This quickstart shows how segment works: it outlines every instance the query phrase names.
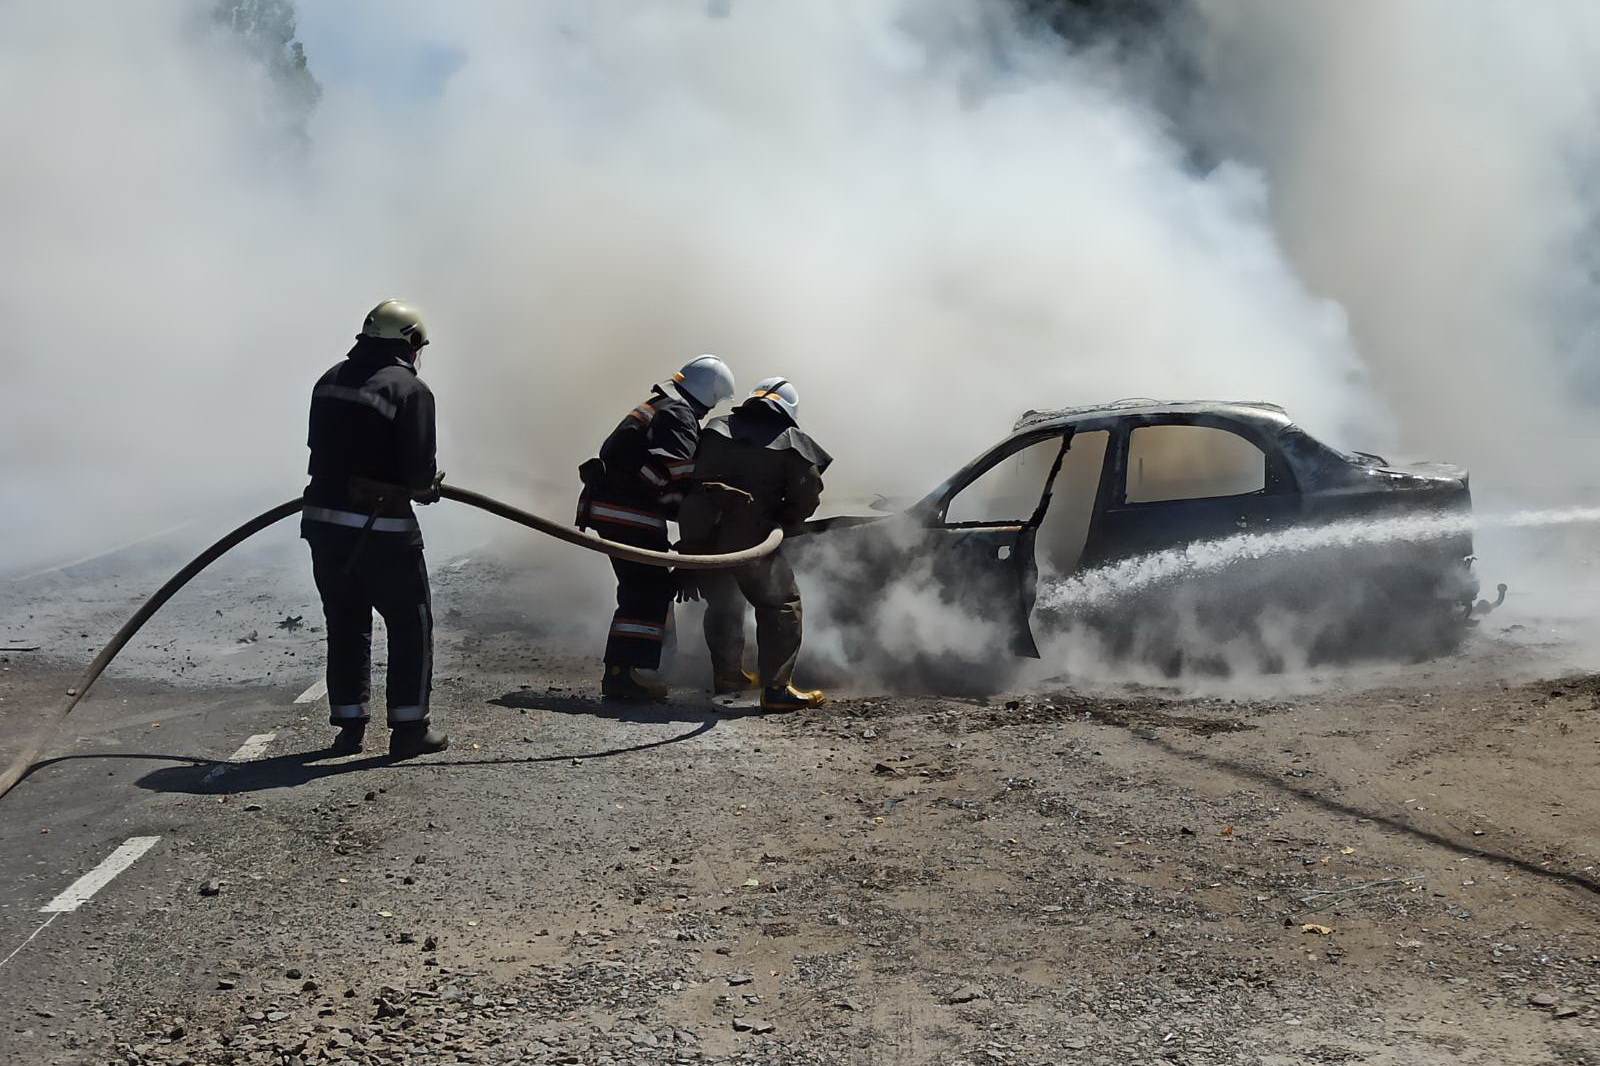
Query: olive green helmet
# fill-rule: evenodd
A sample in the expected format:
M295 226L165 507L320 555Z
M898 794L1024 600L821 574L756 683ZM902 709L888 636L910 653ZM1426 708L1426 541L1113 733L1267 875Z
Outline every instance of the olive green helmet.
M419 350L429 343L426 328L418 311L410 304L398 299L388 299L377 305L366 317L362 330L362 335L375 338L408 340L414 350Z

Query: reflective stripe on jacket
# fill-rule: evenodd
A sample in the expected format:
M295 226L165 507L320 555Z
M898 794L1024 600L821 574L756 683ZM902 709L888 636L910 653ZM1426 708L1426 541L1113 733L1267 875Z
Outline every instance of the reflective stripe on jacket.
M657 385L649 398L630 410L602 444L598 456L604 463L604 472L587 487L592 495L591 514L599 519L598 507L609 504L663 519L674 516L695 469L695 451L700 437L699 412L669 384Z
M435 397L417 375L408 342L360 337L345 359L327 371L312 390L308 436L310 481L304 493L304 523L366 528L372 515L380 515L370 526L371 533L408 536L421 545L420 531L409 496L431 485L436 475Z

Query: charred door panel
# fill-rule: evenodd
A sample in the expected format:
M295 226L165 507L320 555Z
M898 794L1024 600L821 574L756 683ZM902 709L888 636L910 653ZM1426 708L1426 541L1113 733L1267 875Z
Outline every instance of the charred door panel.
M930 530L929 549L933 574L946 601L956 604L968 615L981 618L999 627L1014 654L1026 657L1039 657L1028 623L1033 601L1035 572L1033 561L1035 529L1029 526L1009 526L937 528Z

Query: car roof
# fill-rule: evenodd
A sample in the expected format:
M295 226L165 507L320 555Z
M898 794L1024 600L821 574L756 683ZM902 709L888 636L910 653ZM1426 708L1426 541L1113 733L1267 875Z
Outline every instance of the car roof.
M1128 398L1109 403L1027 412L1013 426L1014 432L1042 429L1065 428L1079 423L1111 418L1118 419L1173 415L1220 415L1267 427L1280 428L1290 424L1291 420L1283 407L1263 401L1162 401L1146 398Z

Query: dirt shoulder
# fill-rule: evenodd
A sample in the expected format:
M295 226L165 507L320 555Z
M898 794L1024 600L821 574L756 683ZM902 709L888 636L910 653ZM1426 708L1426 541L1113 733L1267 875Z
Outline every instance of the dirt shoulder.
M379 1062L1168 1063L1591 1063L1600 1061L1600 786L1600 685L1587 678L1512 687L1477 675L1469 658L1428 668L1402 686L1271 701L1183 700L1146 692L1037 693L980 701L875 697L840 701L821 713L762 717L685 697L655 712L594 701L587 662L504 632L443 646L439 704L457 747L431 763L306 760L326 729L306 707L284 707L273 756L205 785L201 766L152 769L138 788L187 828L148 914L98 930L113 974L72 1018L26 1020L28 1061L187 1063Z

